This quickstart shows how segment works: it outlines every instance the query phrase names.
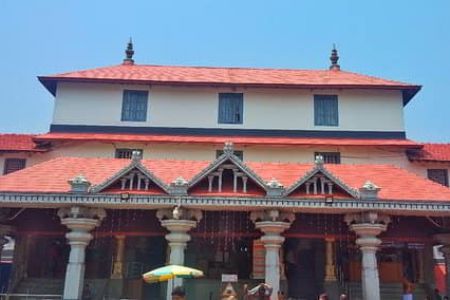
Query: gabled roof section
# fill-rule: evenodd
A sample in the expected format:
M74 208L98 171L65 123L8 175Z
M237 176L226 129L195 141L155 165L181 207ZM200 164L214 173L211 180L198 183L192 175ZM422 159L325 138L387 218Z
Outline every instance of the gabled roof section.
M142 160L141 164L147 173L150 169L152 177L147 174L151 178L160 182L172 192L169 196L175 196L174 189L182 196L229 197L282 197L290 194L297 187L316 175L321 175L334 183L333 189L338 188L350 195L357 196L356 192L369 181L380 188L376 198L380 201L393 202L423 202L450 203L450 189L399 167L387 165L361 164L357 165L345 164L327 164L320 169L312 164L290 163L248 162L244 164L228 153L214 162L190 160ZM81 175L88 180L92 187L98 187L114 178L120 178L119 174L126 174L125 170L130 170L130 160L112 158L60 157L0 177L0 193L37 194L73 194L70 183L76 176ZM239 172L245 174L249 181L249 193L230 193L225 191L221 193L195 193L196 189L207 187L208 172L213 172L221 163L231 164L238 166ZM287 197L294 197L298 200L312 198L298 194ZM189 182L193 184L198 183L197 187L188 192ZM165 192L157 194L150 192L153 196L166 196ZM286 192L281 194L270 195L271 191ZM232 179L228 170L228 180ZM279 186L287 188L276 190ZM240 180L239 185L239 192L242 186Z
M189 182L188 189L192 189L199 183L210 175L217 172L214 172L228 162L233 165L243 173L257 185L261 188L267 193L267 187L265 182L254 172L241 161L234 153L233 144L229 142L225 143L223 154L198 174ZM218 184L221 188L222 183ZM220 177L222 176L220 173Z
M427 143L422 145L424 146L420 149L411 150L407 151L408 157L411 161L424 162L450 162L450 143Z
M0 134L0 152L43 152L49 150L47 149L38 147L38 145L32 139L36 136L32 134Z
M285 191L284 196L292 195L296 191L303 186L306 186L306 195L324 195L328 194L333 195L337 189L335 188L337 187L343 190L350 197L355 199L359 198L358 191L344 183L335 176L324 167L323 158L320 157L316 159L315 166L295 183L291 186Z
M167 194L169 193L167 184L165 184L149 170L142 165L140 157L137 153L133 153L133 157L129 165L124 168L100 184L95 186L91 188L91 192L96 193L105 191L111 187L119 181L121 181L121 185L120 190L126 192L126 191L135 192L144 192L149 191L150 183L154 183L156 186Z
M312 70L290 69L248 68L224 67L201 67L123 64L119 65L38 77L41 83L55 96L58 81L117 83L173 85L206 86L236 86L278 88L320 88L332 89L337 88L360 89L390 89L402 91L404 104L414 97L421 87L417 85L374 77L340 70Z

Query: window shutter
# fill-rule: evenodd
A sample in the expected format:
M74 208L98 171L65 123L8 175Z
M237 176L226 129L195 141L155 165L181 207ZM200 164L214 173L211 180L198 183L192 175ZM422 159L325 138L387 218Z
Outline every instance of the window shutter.
M339 121L338 116L338 97L335 95L314 95L314 118L316 126L338 126Z
M125 90L123 94L122 111L122 116L121 121L146 121L147 117L148 95L148 91L139 91Z
M428 169L427 171L428 179L432 180L432 181L436 182L445 186L449 186L448 177L448 170L446 169Z
M26 159L11 158L7 158L6 160L5 158L3 174L5 175L11 173L25 168L26 163Z
M243 120L243 93L219 93L219 118L218 122L228 124L242 124Z

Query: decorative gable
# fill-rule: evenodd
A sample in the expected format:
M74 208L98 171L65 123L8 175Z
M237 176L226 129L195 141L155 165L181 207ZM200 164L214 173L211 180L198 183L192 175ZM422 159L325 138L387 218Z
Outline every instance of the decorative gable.
M343 183L325 168L323 162L323 157L319 155L316 158L315 163L315 167L287 190L283 196L294 196L311 197L333 195L344 196L342 197L358 198L358 191L357 191Z
M111 191L136 192L170 193L168 187L151 172L144 167L141 163L141 157L139 153L133 152L131 163L126 167L104 182L92 188L92 192L100 192L108 190Z
M223 154L216 159L215 161L199 174L193 178L189 185L189 189L210 193L221 193L225 192L230 193L239 193L244 194L256 192L265 194L267 190L264 181L255 173L246 166L243 163L234 153L233 147L233 143L225 143Z

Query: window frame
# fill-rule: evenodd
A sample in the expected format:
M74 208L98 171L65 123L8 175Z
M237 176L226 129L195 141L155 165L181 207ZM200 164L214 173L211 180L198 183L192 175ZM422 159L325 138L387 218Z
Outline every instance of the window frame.
M218 93L218 124L243 124L244 114L244 93ZM227 104L231 106L231 100L238 102L233 104L233 106L236 106L238 111L233 113L236 118L237 114L239 117L232 120L227 119L225 113L222 112L226 109L221 108Z
M143 158L143 149L131 148L117 148L115 149L114 158L119 159L131 159L134 151L139 151L140 153L141 158ZM127 155L124 157L118 157L120 156L119 153L121 152L129 152L129 155Z
M449 174L448 169L444 168L433 168L431 169L427 169L427 178L432 181L447 187L449 187ZM434 180L437 178L431 178L434 177L430 174L433 172L437 172L435 171L442 171L444 176L444 183L441 182L437 180Z
M124 89L122 96L121 121L124 122L145 122L147 121L149 105L148 106L149 92L146 90L132 90ZM143 100L138 98L136 99L131 98L132 94L145 96L145 103L140 103L136 100ZM141 109L136 109L142 104L145 108ZM127 106L131 106L128 109Z
M318 155L321 155L323 157L324 163L325 164L341 164L341 153L336 151L336 152L331 151L325 152L321 151L318 151L314 152L314 161ZM336 162L332 162L328 161L331 156L335 156L336 158ZM328 156L328 160L327 158Z
M338 95L334 95L330 94L327 95L323 94L316 94L313 99L314 113L314 126L320 126L339 127L339 99ZM333 103L333 107L328 109L333 112L325 111L320 111L323 109L325 101L329 101L329 103Z
M23 169L26 168L26 158L16 158L12 157L10 158L5 158L3 165L3 175L6 175ZM8 165L11 164L12 161L19 162L21 165L22 166L11 171L8 171Z

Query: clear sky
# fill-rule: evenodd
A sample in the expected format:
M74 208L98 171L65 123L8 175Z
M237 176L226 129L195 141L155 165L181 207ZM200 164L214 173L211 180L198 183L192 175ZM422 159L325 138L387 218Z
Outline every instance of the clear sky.
M135 43L135 58L137 63L152 64L261 67L323 69L328 67L330 51L333 43L337 45L341 58L340 62L343 69L423 85L423 89L405 108L405 121L408 137L421 141L450 142L450 0L421 1L415 0L336 0L332 1L316 0L271 1L267 0L193 0L165 1L66 0L0 0L0 132L46 132L51 121L53 98L37 80L36 76L116 64L122 61L127 40L131 35Z

